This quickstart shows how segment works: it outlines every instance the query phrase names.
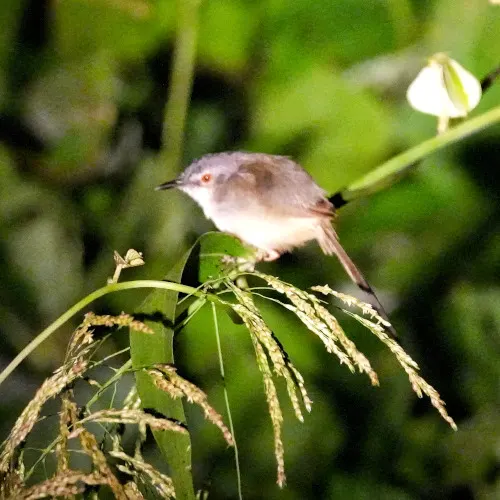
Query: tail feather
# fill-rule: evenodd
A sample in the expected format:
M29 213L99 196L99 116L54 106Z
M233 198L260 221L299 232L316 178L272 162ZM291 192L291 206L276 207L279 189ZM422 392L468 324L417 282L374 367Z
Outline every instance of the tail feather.
M378 299L373 290L363 275L351 259L340 243L336 232L328 220L321 227L321 231L318 236L317 240L323 252L328 255L336 255L348 275L355 284L363 291L371 297L372 304L382 318L391 323L387 314L384 308ZM398 336L392 324L387 329L394 338Z

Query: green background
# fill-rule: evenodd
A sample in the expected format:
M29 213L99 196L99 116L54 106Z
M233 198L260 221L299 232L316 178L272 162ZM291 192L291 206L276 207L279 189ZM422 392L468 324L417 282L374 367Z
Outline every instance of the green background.
M493 499L499 496L500 292L499 186L500 130L498 125L430 157L400 183L372 197L353 202L341 210L337 226L344 247L363 270L389 312L407 350L421 366L422 374L441 394L460 429L454 434L426 399L418 400L394 359L371 335L346 318L339 317L350 335L368 355L381 380L381 387L373 390L365 377L349 374L295 319L263 303L266 317L302 374L315 405L301 425L283 398L285 454L288 483L284 491L277 488L270 419L248 332L228 321L221 323L227 382L240 454L244 497L274 499L342 498L363 499L464 498ZM0 17L0 366L4 366L39 332L77 300L104 283L113 272L112 253L132 247L145 253L146 267L124 271L123 279L160 279L201 233L213 228L190 199L178 192L154 193L154 186L175 176L170 166L161 164L162 128L177 17L176 1L116 0L1 0ZM314 0L207 0L201 3L197 62L185 136L183 165L208 152L240 149L290 155L297 159L329 193L341 189L385 160L435 134L436 121L409 108L404 91L432 53L444 51L481 79L500 61L500 7L483 0ZM207 391L214 406L224 413L223 399L210 309L205 310L176 338L176 353L181 373ZM211 498L236 498L233 454L197 408L190 410L196 487L208 489ZM42 379L61 363L73 323L48 340L0 389L0 436L2 440ZM262 267L301 287L323 284L357 295L335 259L323 256L315 244ZM124 292L97 302L95 312L133 311L145 292ZM474 116L500 103L500 84L487 91ZM116 348L127 341L116 337Z

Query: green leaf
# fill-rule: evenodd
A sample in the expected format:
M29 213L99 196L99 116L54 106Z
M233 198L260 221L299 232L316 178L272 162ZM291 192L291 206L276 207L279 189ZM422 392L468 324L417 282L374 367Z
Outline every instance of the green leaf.
M145 315L145 322L154 330L154 335L144 335L143 333L131 331L130 338L132 365L137 370L136 374L137 387L143 408L151 409L170 418L174 418L182 422L187 422L181 401L172 399L169 395L157 388L146 373L142 372L140 368L158 363L174 363L173 342L174 332L172 327L176 316L178 293L169 291L155 290L145 300L135 313ZM217 278L227 274L227 270L220 260L225 255L233 257L251 257L251 251L236 238L228 234L216 232L203 235L164 278L170 281L180 282L184 268L194 248L200 243L200 281ZM186 499L194 498L191 469L191 444L189 436L165 431L154 432L155 439L170 468L177 498ZM234 322L240 319L232 317Z
M130 341L132 364L135 369L160 363L174 363L173 342L174 332L171 326L175 317L178 297L178 293L164 290L156 290L149 294L136 312L147 316L159 316L160 320L156 319L144 321L154 330L154 335L145 335L140 332L130 331ZM189 435L165 431L155 431L154 436L157 443L170 468L170 474L174 483L177 499L195 499L191 469L191 443ZM136 371L136 378L137 388L143 408L152 409L168 417L173 418L185 423L186 419L181 399L175 400L155 386L148 375L141 371ZM184 268L193 248L191 248L168 273L165 279L180 282Z
M220 278L228 274L228 266L222 262L223 257L228 257L252 259L253 255L252 249L246 246L236 237L226 233L216 232L210 232L203 235L200 239L200 254L199 277L199 282Z

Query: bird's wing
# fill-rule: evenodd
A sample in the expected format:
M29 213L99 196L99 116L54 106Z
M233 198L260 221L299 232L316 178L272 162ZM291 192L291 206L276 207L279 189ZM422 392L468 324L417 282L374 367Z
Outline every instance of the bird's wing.
M276 214L292 217L318 217L333 218L335 214L334 207L326 198L324 192L304 169L287 157L274 157L270 160L267 156L257 159L253 159L242 165L239 170L228 179L228 186L234 197L239 196L250 199L255 206L256 199L263 210L271 210Z
M310 212L311 216L323 216L332 219L336 217L335 209L332 203L331 203L325 198L321 199L315 204L309 207L308 211Z

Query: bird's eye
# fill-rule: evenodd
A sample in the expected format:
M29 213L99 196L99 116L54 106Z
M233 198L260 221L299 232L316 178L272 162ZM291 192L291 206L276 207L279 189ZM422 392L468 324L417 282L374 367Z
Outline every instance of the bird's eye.
M212 177L213 176L209 173L206 173L201 176L201 182L203 183L207 183L211 181Z

